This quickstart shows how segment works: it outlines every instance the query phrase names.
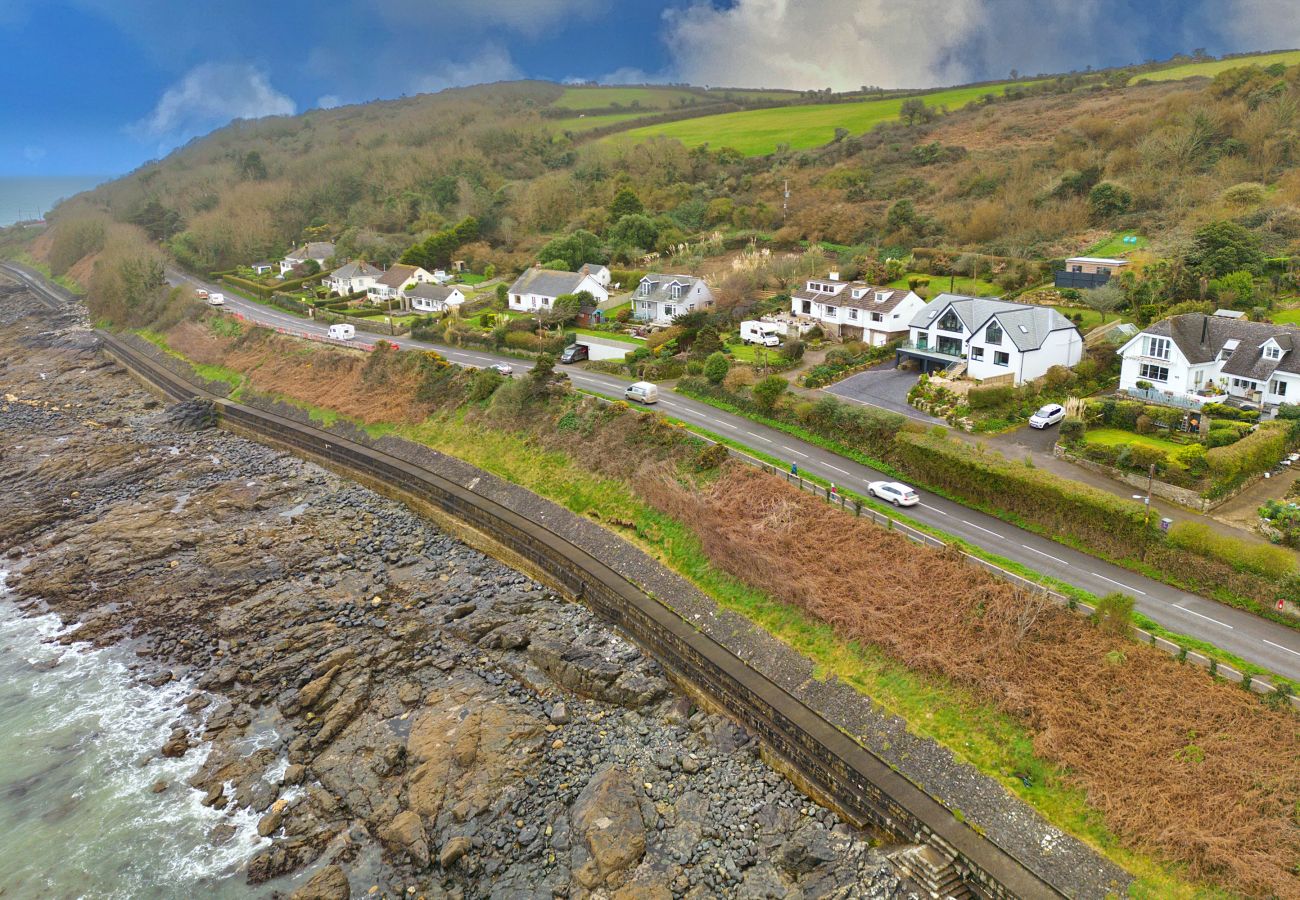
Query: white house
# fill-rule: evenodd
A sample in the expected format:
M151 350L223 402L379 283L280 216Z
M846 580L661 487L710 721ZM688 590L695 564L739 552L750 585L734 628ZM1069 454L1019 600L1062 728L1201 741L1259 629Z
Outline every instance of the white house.
M992 298L978 298L949 294L942 294L922 308L909 324L909 342L899 348L897 357L917 360L925 371L947 368L964 361L968 376L980 380L1010 375L1015 385L1043 376L1053 366L1073 367L1083 356L1083 339L1076 327L1056 310L1045 307L1012 303Z
M534 266L523 273L510 287L508 293L508 305L511 310L522 311L550 310L558 296L586 291L591 294L598 304L608 299L608 290L588 273L575 273L544 269L539 266Z
M368 291L374 284L376 280L384 275L383 271L362 261L353 261L333 271L327 278L323 279L323 284L332 291L345 295L362 291Z
M335 255L335 245L330 242L310 242L293 250L279 262L280 274L286 274L297 265L313 259L323 270L327 261Z
M459 287L425 283L416 285L405 292L406 299L413 310L424 312L439 312L449 309L458 307L467 300Z
M637 320L667 325L677 315L713 306L713 294L704 279L693 276L651 273L643 277L633 296L633 317Z
M579 270L591 275L594 279L604 287L608 288L611 283L611 273L608 267L598 264L586 264Z
M803 289L794 293L791 300L791 311L798 320L814 319L823 326L823 330L844 340L862 340L873 346L881 346L893 340L907 338L910 322L926 305L925 300L911 290L879 287L861 282L841 282L837 272L831 272L827 279L809 279Z
M271 263L263 261L252 264L250 268L252 269L255 274L261 275L269 273L273 267Z
M407 285L432 283L434 279L433 275L421 267L404 264L395 264L377 278L367 291L367 299L374 303L387 303L395 301L405 305L406 299L405 289Z
M1163 399L1180 405L1195 406L1210 398L1221 390L1260 409L1300 399L1300 329L1248 321L1236 316L1216 314L1211 316L1197 313L1171 317L1149 326L1117 350L1123 358L1119 389L1142 395L1157 402Z

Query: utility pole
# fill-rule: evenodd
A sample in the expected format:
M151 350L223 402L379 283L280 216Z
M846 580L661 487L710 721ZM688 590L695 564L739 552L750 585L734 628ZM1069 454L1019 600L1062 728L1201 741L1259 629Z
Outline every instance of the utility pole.
M1150 542L1149 527L1152 489L1156 467L1156 463L1150 463L1148 474L1148 486L1146 495L1133 495L1133 499L1142 500L1144 504L1144 518L1143 539L1141 559L1144 560Z
M791 194L788 179L785 179L784 183L783 198L783 225L786 224L786 220L788 212L788 204Z

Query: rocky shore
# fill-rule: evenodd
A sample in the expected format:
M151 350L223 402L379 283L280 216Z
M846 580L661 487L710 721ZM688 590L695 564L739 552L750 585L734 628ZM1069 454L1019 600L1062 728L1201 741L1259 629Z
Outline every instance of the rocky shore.
M204 752L203 766L188 784L155 783L161 792L199 791L209 808L256 811L262 843L241 874L260 894L320 898L366 894L417 897L895 897L906 893L882 852L761 762L754 739L725 718L697 711L638 649L580 607L440 531L399 505L288 455L216 430L202 404L166 407L98 353L96 339L73 310L53 314L20 289L0 285L0 483L0 551L16 596L28 607L80 622L77 639L134 646L140 679L159 685L183 676L196 684L165 744L139 761ZM234 827L218 825L208 837L215 844L230 838Z

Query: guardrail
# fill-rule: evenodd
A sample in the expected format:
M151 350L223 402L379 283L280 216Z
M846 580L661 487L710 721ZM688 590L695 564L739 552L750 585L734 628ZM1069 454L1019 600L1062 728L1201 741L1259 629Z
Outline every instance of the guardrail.
M879 827L903 840L932 846L959 876L965 888L981 897L1065 897L1026 865L963 822L924 791L733 652L585 550L510 508L411 462L299 422L219 398L212 398L223 426L311 458L381 488L427 503L474 527L512 551L634 639L678 679L693 686L760 738L768 750L857 825ZM105 335L106 347L122 364L174 400L201 397L201 391L111 335Z

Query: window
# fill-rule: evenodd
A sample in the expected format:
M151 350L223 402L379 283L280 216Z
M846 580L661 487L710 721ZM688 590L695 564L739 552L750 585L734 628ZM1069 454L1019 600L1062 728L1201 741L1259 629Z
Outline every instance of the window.
M984 347L972 346L970 350L971 359L974 361L984 361Z
M1143 363L1139 369L1139 375L1141 379L1156 382L1164 383L1168 381L1168 375L1169 371L1167 367L1159 366Z
M1270 393L1276 396L1282 397L1286 396L1287 383L1279 380L1273 380L1270 386Z
M871 312L871 322L883 322L883 314L876 312Z
M664 309L664 315L670 318L676 316L676 307L671 304L665 304Z
M988 344L999 345L1002 343L1003 333L1003 329L997 321L992 321L986 330L985 339Z
M670 288L670 294L673 299L677 299L681 297L683 286L679 284L675 283Z
M651 288L651 283L647 281L643 281L640 285L639 292L641 296L648 296L650 292Z
M827 318L837 318L838 314L838 310L836 306L825 305L825 314Z
M1009 367L1009 353L1004 351L994 351L994 364L998 366L1005 367Z
M1143 336L1142 355L1148 357L1165 360L1170 358L1169 341L1167 338Z
M950 307L939 320L937 327L942 330L955 333L963 333L963 327L960 319Z
M1256 383L1251 380L1233 377L1231 382L1233 387L1244 390L1255 390L1257 387Z
M1276 345L1271 343L1264 346L1263 356L1267 359L1272 360L1280 359L1281 353L1280 348Z
M854 321L858 320L859 316L859 309L850 307L848 310L848 316L850 320Z

